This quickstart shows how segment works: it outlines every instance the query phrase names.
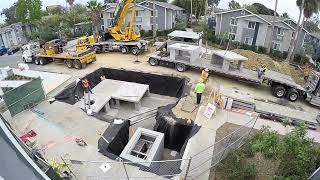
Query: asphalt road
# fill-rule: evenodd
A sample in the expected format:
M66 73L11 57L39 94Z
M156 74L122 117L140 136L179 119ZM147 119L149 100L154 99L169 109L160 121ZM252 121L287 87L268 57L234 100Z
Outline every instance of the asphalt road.
M22 59L22 54L21 56L22 52L20 51L16 53L11 55L6 55L8 54L1 56L0 57L0 67L4 67L9 66L13 68L17 68L17 64L23 62Z
M11 55L8 55L6 54L2 56L0 56L0 67L4 67L8 66L13 68L17 68L18 67L18 63L23 63L22 58L22 50ZM64 49L69 51L73 51L75 50L76 40L71 40L73 41L69 41L68 43L64 48ZM40 70L42 69L35 65L34 64L28 63L29 68L33 70Z

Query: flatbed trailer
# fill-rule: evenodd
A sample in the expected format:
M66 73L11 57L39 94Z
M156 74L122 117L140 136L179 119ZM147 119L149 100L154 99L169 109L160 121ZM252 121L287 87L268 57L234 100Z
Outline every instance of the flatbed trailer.
M257 71L250 70L243 67L243 62L248 59L231 51L225 51L207 50L202 47L178 43L172 45L168 46L168 52L157 51L148 55L149 59L149 63L153 66L160 65L175 67L177 71L181 72L185 71L191 67L201 69L207 68L212 72L220 74L224 76L259 85L265 84L270 86L274 96L278 98L286 98L293 102L300 98L298 97L303 97L313 105L320 106L319 92L317 95L314 91L316 87L320 90L319 86L316 86L312 89L308 90L295 82L291 77L268 69L265 74L259 78ZM316 83L313 77L309 78L310 83L317 84L320 79L318 74L314 75L318 78ZM234 62L239 62L235 64Z
M139 54L141 52L147 51L148 49L148 44L149 42L144 40L134 41L117 41L113 39L109 39L109 40L96 43L91 43L87 45L87 48L93 48L95 49L97 53L102 53L112 51L120 51L124 54L126 54L130 52L135 55Z
M40 53L35 55L32 62L33 62L37 65L44 65L53 62L60 64L65 64L67 67L72 68L80 69L85 68L88 64L93 62L96 61L96 53L94 49L89 49L79 52L64 52L56 54L48 54L48 55Z

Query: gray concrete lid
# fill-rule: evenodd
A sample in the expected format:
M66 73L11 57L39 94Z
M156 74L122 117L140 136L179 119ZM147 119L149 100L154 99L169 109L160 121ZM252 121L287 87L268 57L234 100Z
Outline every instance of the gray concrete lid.
M212 53L216 55L221 57L226 60L235 60L246 61L249 59L241 55L231 51L219 50L213 50Z
M178 37L187 38L196 39L200 39L202 37L202 33L194 32L186 31L182 31L176 30L168 34L169 37Z
M186 44L180 43L174 43L176 44L169 45L168 48L177 49L179 50L192 51L200 49L200 47L198 46Z

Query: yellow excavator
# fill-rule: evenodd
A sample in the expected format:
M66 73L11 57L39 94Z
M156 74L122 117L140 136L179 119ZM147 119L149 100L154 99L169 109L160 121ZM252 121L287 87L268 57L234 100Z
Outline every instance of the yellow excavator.
M101 39L93 37L95 36L90 36L82 37L77 40L77 47L76 45L77 50L83 50L87 48L94 48L97 53L119 50L124 54L130 52L135 55L139 54L139 53L147 50L148 45L148 41L140 40L140 35L139 30L135 31L134 29L135 9L135 5L131 4L132 0L120 0L116 7L114 12L113 17L111 24L111 27L107 28L105 33L103 35L103 41L99 42L96 42L95 39ZM125 22L125 18L131 6L132 6L131 16L128 26L123 29Z

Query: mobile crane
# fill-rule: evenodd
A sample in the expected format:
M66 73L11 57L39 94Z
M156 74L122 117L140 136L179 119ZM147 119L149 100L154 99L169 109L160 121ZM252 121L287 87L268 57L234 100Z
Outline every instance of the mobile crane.
M147 51L148 41L140 40L140 32L135 32L133 27L135 15L135 6L132 7L132 10L129 24L122 32L122 29L125 23L125 18L131 5L132 0L121 0L117 5L114 12L111 27L106 29L106 31L103 36L103 41L99 42L94 42L94 36L83 37L78 39L77 44L77 50L88 48L94 48L97 53L107 52L109 51L120 50L124 54L131 52L132 54L137 55L140 51Z
M37 65L44 65L53 62L64 64L69 68L73 68L80 69L85 68L88 64L93 62L96 61L96 54L94 50L95 49L86 49L79 51L64 51L61 45L60 44L56 44L53 39L53 41L46 42L42 47L43 48L40 48L36 45L30 44L32 45L26 45L24 48L22 57L24 62L27 63L33 63Z

